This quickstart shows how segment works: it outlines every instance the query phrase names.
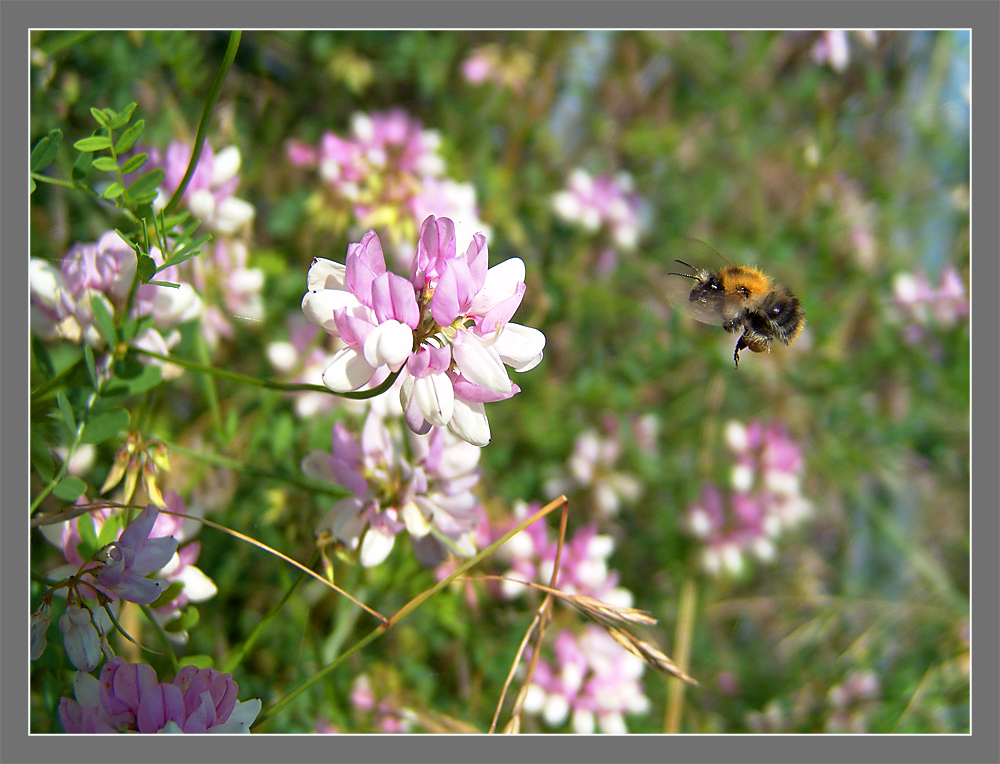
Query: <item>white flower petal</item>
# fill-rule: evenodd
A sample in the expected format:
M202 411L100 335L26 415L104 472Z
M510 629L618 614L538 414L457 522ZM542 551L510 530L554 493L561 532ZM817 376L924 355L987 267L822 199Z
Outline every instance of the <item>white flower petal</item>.
M200 602L209 599L217 594L217 587L212 580L200 569L192 565L187 565L176 579L184 583L184 593L192 602Z
M524 262L519 258L511 258L488 269L483 287L473 300L469 313L473 315L482 315L501 302L514 295L518 284L525 281L525 269Z
M449 377L445 374L432 374L415 380L413 390L417 405L426 420L435 426L443 427L447 425L453 416L455 398L453 385Z
M584 708L578 708L574 710L572 721L572 728L576 734L586 735L593 734L595 729L594 713Z
M376 368L370 365L359 350L353 347L348 347L339 351L332 356L331 361L323 373L323 383L329 389L335 392L354 392L369 382L375 373Z
M307 287L310 292L322 289L331 289L346 290L346 266L331 260L323 258L314 258L307 274Z
M234 177L239 171L241 164L241 155L237 146L231 145L214 154L211 175L209 181L210 186L215 187L222 185Z
M269 343L266 349L266 355L273 368L280 373L288 373L294 368L299 360L299 353L292 344L288 342L281 341Z
M363 351L365 359L371 366L376 367L386 364L396 372L406 360L413 349L413 335L410 327L394 319L389 319L375 327L368 335L364 342Z
M335 289L320 289L315 291L309 291L303 296L301 307L306 318L309 322L321 327L329 334L338 336L334 315L334 310L343 309L364 313L367 309L361 310L365 307L353 294L345 290Z
M152 300L152 311L158 325L169 327L198 317L202 311L202 301L191 285L186 283L181 283L178 288L157 287Z
M220 233L234 233L255 216L255 207L248 202L237 197L228 197L219 204L216 210L216 217L213 224Z
M225 723L207 730L208 733L229 734L249 734L250 726L258 715L262 707L262 699L257 698L246 701L237 701L228 719Z
M400 510L400 516L410 534L415 537L420 538L427 535L430 531L431 527L430 519L425 515L418 504L414 501L409 501L402 506Z
M493 346L504 362L518 372L523 372L532 369L541 361L546 340L544 334L536 329L513 323L508 323L499 336Z
M65 283L61 272L50 263L39 258L30 258L29 263L29 281L31 296L36 300L51 308L56 308L60 303L60 294L65 291Z
M467 402L461 399L455 399L453 416L448 424L448 429L456 436L475 446L483 447L489 444L491 440L489 425L485 412L484 404L477 402Z
M210 221L215 217L216 207L215 199L211 192L206 189L200 189L193 192L188 203L188 206L194 216L203 221Z
M373 567L384 561L391 551L394 544L395 536L382 533L375 529L369 528L362 543L359 555L359 560L363 567Z
M511 383L500 356L486 347L482 342L469 332L461 332L453 345L453 357L463 376L471 382L499 394L506 394L511 390Z
M335 537L343 542L350 548L354 548L365 526L365 521L360 515L362 503L358 498L351 496L338 501L320 523L317 528L317 533L327 529Z

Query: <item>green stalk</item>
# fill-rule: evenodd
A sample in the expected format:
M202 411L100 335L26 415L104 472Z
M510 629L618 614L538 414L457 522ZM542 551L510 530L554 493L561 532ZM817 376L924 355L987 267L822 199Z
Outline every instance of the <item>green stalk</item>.
M369 390L341 393L333 392L324 386L305 383L284 383L261 379L200 364L174 356L163 355L136 347L131 347L133 352L152 358L177 365L187 369L213 375L220 378L256 387L285 392L316 391L351 399L368 399L384 393L390 388L398 375L398 372L392 373L377 387Z
M293 581L282 597L260 621L243 643L226 662L220 671L224 673L232 674L256 643L265 629L283 608L295 591L306 577L306 572L300 572L299 576ZM318 549L306 565L311 568L319 558Z
M175 210L186 189L200 158L212 112L217 101L227 73L236 55L242 33L238 31L233 31L222 63L218 71L210 93L205 103L197 131L191 158L187 169L180 183L165 207L165 214L170 216Z

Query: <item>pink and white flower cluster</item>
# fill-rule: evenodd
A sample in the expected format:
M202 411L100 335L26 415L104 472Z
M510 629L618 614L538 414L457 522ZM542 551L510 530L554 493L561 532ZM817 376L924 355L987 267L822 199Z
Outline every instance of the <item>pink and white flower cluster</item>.
M896 275L893 286L895 304L903 320L907 323L904 333L905 341L910 344L918 344L925 338L928 328L934 325L941 328L950 328L969 316L969 305L963 281L954 267L949 267L943 271L937 288L933 288L924 274L903 272Z
M613 420L609 420L605 428L611 432L603 437L596 429L588 428L576 438L573 453L568 460L566 473L553 478L545 484L546 494L551 498L582 489L589 489L592 493L593 501L600 515L606 517L616 515L623 503L633 503L642 494L643 488L641 481L633 475L614 469L622 454L622 445L617 426ZM640 441L650 425L648 419L637 427Z
M288 156L293 165L317 168L320 177L328 186L333 196L330 202L334 207L347 207L360 228L375 228L388 234L394 255L406 259L420 223L428 215L444 216L454 220L462 242L478 231L489 231L479 219L473 185L455 182L445 176L445 162L439 151L441 137L436 131L424 129L422 123L397 107L386 112L360 113L353 115L349 137L343 138L330 131L323 135L317 148L295 140L288 145Z
M592 176L583 169L577 168L570 174L566 188L552 196L552 207L556 214L567 222L581 225L588 233L597 233L603 226L610 235L615 245L624 250L633 250L647 227L645 219L645 203L635 191L633 178L626 172L621 172L614 176L606 175Z
M588 623L580 634L563 629L553 641L554 662L539 658L528 690L524 706L525 713L540 715L546 724L553 727L560 726L568 719L574 732L578 734L591 734L598 730L607 734L626 734L625 714L647 714L651 706L640 679L646 667L641 659L625 650L604 629Z
M534 56L529 52L515 48L505 49L494 43L488 43L472 50L461 66L462 75L467 82L475 85L492 84L502 88L507 88L517 94L522 94L535 68Z
M569 595L584 595L618 607L633 607L633 595L628 589L618 586L619 576L617 571L608 568L607 561L614 549L613 538L598 533L596 525L588 524L577 531L564 543L560 560L560 568L555 587ZM509 540L502 548L500 553L508 558L510 567L503 575L512 581L503 582L501 592L508 598L519 597L526 588L515 581L532 581L546 586L550 585L559 540L551 537L545 522L535 522ZM522 503L515 506L513 526L540 508L536 505L526 505ZM504 533L504 528L496 531L497 538Z
M256 213L254 206L236 195L240 179L241 154L237 146L229 146L216 153L206 143L182 199L187 208L213 235L213 240L207 244L200 255L181 263L174 273L158 275L158 279L182 284L182 289L189 282L206 300L201 329L210 347L216 347L221 338L231 338L235 332L230 317L253 322L263 321L265 313L263 300L264 274L260 269L248 267L248 243L250 224ZM161 167L167 174L154 205L163 207L179 185L190 161L192 148L184 142L174 142L163 152L149 148L150 167Z
M689 508L685 522L689 532L703 541L702 566L710 575L730 574L738 575L744 570L744 555L751 554L765 563L773 560L776 554L775 543L783 531L797 525L811 513L811 504L800 492L804 464L800 449L779 424L752 422L747 425L732 420L726 427L726 443L735 456L731 480L733 490L726 503L720 490L712 484L705 484L700 500Z
M199 669L190 665L182 667L171 683L159 682L154 668L142 663L130 664L119 656L103 666L99 679L81 671L74 678L74 699L63 697L59 705L59 715L64 731L71 734L125 732L191 734L214 733L249 733L249 728L261 710L261 699L240 702L237 698L239 689L232 676L212 669Z
M468 556L475 553L473 535L481 519L479 500L473 491L479 479L479 449L453 436L446 430L436 429L429 435L404 434L402 428L390 430L385 421L374 412L369 412L359 443L340 422L333 426L332 453L313 451L303 460L302 469L309 477L341 484L354 494L337 502L318 526L317 535L327 532L358 553L361 564L369 568L385 560L393 548L396 535L405 528L418 559L430 566L440 563L451 549Z
M229 146L216 153L206 143L199 157L198 163L181 199L192 215L213 232L228 235L235 234L255 217L255 207L251 204L235 195L240 179L238 174L241 164L241 155L237 146ZM159 167L167 173L153 205L158 208L164 207L180 184L191 160L192 147L184 141L174 141L164 152L154 148L147 149L148 160L143 172Z
M96 349L104 349L105 340L98 327L94 312L94 302L101 302L110 316L121 315L125 309L136 271L137 261L135 251L113 231L108 231L95 243L75 244L65 255L58 268L46 260L32 257L29 263L29 285L31 301L31 326L41 339L64 339L78 344L85 343ZM152 315L157 326L145 329L132 341L135 345L163 353L180 341L180 334L174 330L165 339L158 329L169 330L184 322L198 317L203 309L200 298L190 285L182 283L178 290L146 284L138 288L132 308L131 316ZM176 276L175 266L163 271L158 277L166 281ZM151 253L155 261L162 262L160 251L154 247Z
M383 369L404 374L400 396L405 421L412 431L421 435L434 427L446 427L456 436L478 447L489 444L491 436L484 403L508 399L521 390L509 379L505 364L522 373L540 363L546 338L540 331L510 322L525 293L525 267L518 257L489 268L486 238L477 232L465 252L457 249L454 223L450 219L429 217L424 221L408 279L387 270L378 234L370 230L359 243L349 245L345 265L316 257L307 275L308 290L301 303L306 318L345 343L322 374L324 386L337 393L363 389Z

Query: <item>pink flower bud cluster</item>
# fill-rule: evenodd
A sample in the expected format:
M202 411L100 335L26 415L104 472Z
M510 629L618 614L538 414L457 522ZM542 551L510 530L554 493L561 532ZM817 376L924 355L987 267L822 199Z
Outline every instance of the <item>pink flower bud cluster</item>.
M801 495L800 484L804 466L800 448L787 435L781 425L752 422L747 425L734 421L726 426L726 442L734 458L731 479L732 491L725 501L721 490L709 483L704 486L701 498L689 508L685 521L688 531L703 542L702 567L711 575L729 574L738 575L744 570L744 558L748 553L765 562L773 560L776 553L775 543L783 531L795 526L811 513L811 504Z

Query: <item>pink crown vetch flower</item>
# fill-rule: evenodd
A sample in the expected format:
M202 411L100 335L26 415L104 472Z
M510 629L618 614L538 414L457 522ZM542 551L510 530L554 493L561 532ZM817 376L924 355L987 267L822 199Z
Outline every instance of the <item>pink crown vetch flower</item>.
M429 217L424 221L408 279L387 271L381 244L375 231L369 231L360 242L349 245L345 265L318 258L314 260L307 277L308 290L301 304L307 319L343 341L346 346L335 354L323 375L323 383L334 392L353 392L367 384L381 367L404 374L400 398L407 426L420 435L434 427L446 427L455 435L478 447L489 444L491 435L483 404L512 397L521 389L510 381L505 365L521 373L539 364L546 339L540 331L510 322L526 291L524 262L514 257L489 269L485 236L477 233L464 253L456 248L454 223L450 219Z

